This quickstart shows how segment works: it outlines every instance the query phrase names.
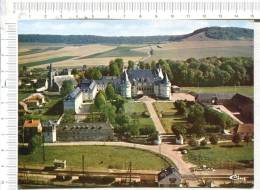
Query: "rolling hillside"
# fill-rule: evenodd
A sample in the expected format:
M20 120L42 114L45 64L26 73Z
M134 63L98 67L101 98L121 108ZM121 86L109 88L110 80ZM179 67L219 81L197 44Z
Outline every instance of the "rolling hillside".
M84 35L69 35L65 36L61 35L41 35L33 34L23 35L19 35L19 42L36 43L53 43L76 44L147 44L162 43L172 41L183 41L188 40L197 41L204 40L202 41L209 40L253 40L253 30L249 29L232 27L210 27L199 29L191 33L182 35L173 35L151 36L127 36L121 37L123 36L108 37L104 36Z

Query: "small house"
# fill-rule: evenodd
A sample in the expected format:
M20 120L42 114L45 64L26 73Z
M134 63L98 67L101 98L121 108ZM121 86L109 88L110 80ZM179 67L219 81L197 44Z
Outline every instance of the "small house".
M167 168L162 170L158 175L158 183L159 187L179 187L181 183L181 175L178 170L174 167L169 167Z
M184 143L184 139L182 135L180 135L176 137L176 144L181 145Z
M53 162L55 170L56 169L66 169L66 160L59 160L55 159Z
M42 126L40 120L35 120L31 119L33 120L25 120L23 127L24 132L24 136L25 142L28 142L34 135L39 134L42 132Z

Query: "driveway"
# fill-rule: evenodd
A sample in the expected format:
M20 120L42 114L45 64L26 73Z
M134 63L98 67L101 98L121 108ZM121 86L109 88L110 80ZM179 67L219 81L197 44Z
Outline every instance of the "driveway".
M154 108L153 103L154 101L155 103L155 100L149 97L145 96L143 96L143 97L139 99L139 101L145 103L146 106L152 120L156 129L159 134L165 133L165 131L157 114Z
M180 147L185 145L175 145L162 143L161 145L146 145L138 144L123 142L110 142L90 141L82 141L80 142L63 142L49 143L45 143L45 146L66 146L85 145L103 145L116 146L120 146L136 148L142 149L150 151L161 154L165 156L171 160L176 166L179 170L179 172L183 175L190 175L192 174L190 170L191 167L195 167L195 165L183 161L181 153L179 151L175 151Z

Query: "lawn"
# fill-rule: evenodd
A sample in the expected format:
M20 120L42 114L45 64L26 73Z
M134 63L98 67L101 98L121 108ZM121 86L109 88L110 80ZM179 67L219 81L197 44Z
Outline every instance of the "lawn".
M177 123L186 123L186 121L184 117L180 115L177 114L177 111L173 103L171 102L155 102L153 105L158 115L161 115L162 113L162 118L161 116L160 119L164 128L167 133L171 133L172 131L171 129L172 125L176 124ZM168 114L170 115L164 115L163 113Z
M138 120L139 128L141 128L147 126L154 126L154 124L151 118L149 117L147 117L142 114L143 112L147 112L147 109L144 103L140 102L128 101L130 102L128 102L124 104L125 112L131 115L133 119L134 117L135 119L134 113L136 113L136 117Z
M234 166L239 167L243 167L248 166L248 162L253 160L254 158L254 150L253 143L249 143L248 145L245 143L241 143L241 146L235 147L234 148L233 143L220 143L217 145L207 145L207 147L201 149L191 148L193 147L188 147L188 154L184 155L184 159L199 166L203 165L207 165L208 167L219 168L231 168Z
M28 155L19 155L19 165L23 166L24 163L27 166L52 166L54 158L55 159L67 160L67 168L70 169L70 168L80 170L82 165L82 155L85 155L85 169L94 169L98 170L103 169L128 169L129 162L132 161L132 169L139 170L160 170L170 165L169 163L158 155L148 151L143 150L124 147L110 146L103 146L91 145L87 146L81 145L83 146L45 146L45 151L46 161L43 165L42 160L42 149L40 148L37 149L32 153Z
M140 102L138 102L128 101L128 102L124 104L124 106L126 113L132 114L135 113L142 113L146 111L147 111L147 110L144 103Z
M24 66L31 67L40 65L54 63L54 62L58 62L74 58L76 56L64 56L60 57L56 57L44 60L38 61L29 62L21 64Z
M220 87L182 87L181 89L185 91L191 91L197 93L240 93L248 96L252 96L253 98L254 92L254 87L252 86L222 86Z

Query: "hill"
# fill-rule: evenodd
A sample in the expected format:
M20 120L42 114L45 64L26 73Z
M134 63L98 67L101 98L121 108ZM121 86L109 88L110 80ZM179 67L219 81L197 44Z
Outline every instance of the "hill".
M182 41L185 40L194 41L217 40L252 40L254 35L252 29L241 28L235 27L208 27L200 29L199 29L189 34L183 35L174 36L170 37L169 41Z
M182 35L173 35L151 36L131 36L109 37L105 36L85 35L52 35L24 34L20 34L18 37L19 42L34 43L52 43L75 44L147 44L162 43L172 41L194 41L217 40L253 40L253 30L251 29L232 27L209 27L205 28L201 28L191 33Z

